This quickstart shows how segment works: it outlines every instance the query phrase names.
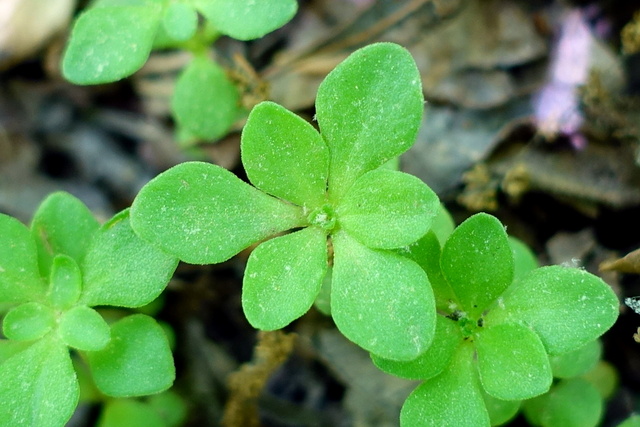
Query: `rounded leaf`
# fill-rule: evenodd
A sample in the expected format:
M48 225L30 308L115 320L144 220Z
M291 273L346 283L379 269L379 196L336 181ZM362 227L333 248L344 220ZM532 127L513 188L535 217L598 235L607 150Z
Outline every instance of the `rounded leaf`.
M13 340L25 341L34 340L42 337L48 332L54 328L56 324L54 313L51 308L36 302L25 303L11 309L6 315L3 320L3 332L6 337Z
M0 365L0 426L22 426L41 427L64 426L71 417L77 405L79 396L79 387L67 347L53 338L54 334L35 343L24 350L14 355Z
M56 192L49 195L39 206L35 213L31 223L31 231L38 247L40 270L44 277L49 277L53 258L58 254L63 254L72 258L79 264L83 259L93 236L100 226L92 213L83 202L66 192Z
M131 223L134 230L144 239L186 262L196 264L218 263L226 260L252 244L286 230L305 225L306 219L302 214L302 209L269 196L243 182L230 172L215 165L198 162L186 162L172 168L156 177L141 189L131 208Z
M63 57L62 68L64 77L75 84L98 84L116 81L132 74L140 68L148 59L161 17L161 8L153 5L145 6L127 6L97 7L89 9L80 15L73 27L71 37Z
M329 147L331 155L329 178L329 192L333 201L338 201L360 175L378 167L407 150L413 145L422 120L424 98L422 94L420 74L410 53L398 45L390 43L376 43L357 50L339 65L324 79L318 90L316 104L316 115L322 135Z
M126 210L116 215L101 228L95 237L83 264L84 288L80 301L88 306L107 305L130 307L138 307L150 303L165 289L178 263L177 259L138 237L131 228L128 209Z
M488 312L487 321L494 323L510 322L523 323L529 326L539 335L549 354L562 354L576 349L599 337L613 325L619 315L619 302L615 294L607 284L599 278L583 270L557 266L548 266L533 270L512 286L500 301Z
M414 390L404 403L400 415L400 427L458 427L463 426L490 427L489 416L482 395L473 363L473 347L464 343L457 350L453 360L448 369L438 376L427 381Z
M16 219L0 213L0 301L4 303L17 303L32 300L44 292L45 286L39 274L36 244L32 238L28 228Z
M192 136L205 140L214 140L224 135L239 116L239 92L220 67L207 57L199 56L194 58L177 79L171 103L171 107L174 117L183 131Z
M491 426L495 426L502 425L513 418L518 412L521 405L521 401L515 400L501 400L493 397L482 390L482 394L487 411L489 415Z
M513 280L514 268L513 253L503 226L497 218L485 213L480 213L470 217L457 227L443 246L440 263L443 273L464 310L472 317L478 316L510 286Z
M346 337L366 350L387 359L396 360L412 360L428 349L435 333L436 317L434 297L426 274L416 263L393 252L370 249L349 236L346 232L340 232L333 236L334 262L332 275L331 312L337 327Z
M61 254L56 256L53 260L50 277L49 290L49 299L52 305L58 309L67 309L73 306L79 299L82 289L82 276L80 268L73 258Z
M68 346L85 351L94 351L103 349L110 340L110 330L109 326L98 312L86 306L76 306L62 315L59 321L59 326L58 333L61 338Z
M344 230L368 247L390 249L408 245L415 242L427 233L440 207L439 199L435 193L418 178L401 172L378 169L369 172L357 179L353 186L349 189L336 208L339 223Z
M175 376L175 371L172 355L163 329L150 317L140 314L136 314L124 318L113 324L111 331L111 342L102 350L85 353L94 379L98 388L105 394L115 397L123 397L138 396L157 393L168 389L173 383Z
M310 209L320 207L325 203L329 160L328 148L318 132L306 121L283 107L271 102L264 102L257 105L251 112L242 133L241 149L243 165L252 184L269 194Z
M590 342L574 351L550 357L551 365L554 377L561 378L569 378L578 376L587 373L596 366L600 359L602 354L602 343L598 340Z
M231 0L194 0L194 5L211 23L221 33L239 40L250 40L259 38L279 28L288 22L295 14L297 10L297 2L293 0L280 0L276 1L264 0L254 0L250 2Z
M548 391L553 379L551 368L544 346L536 334L525 326L514 324L501 324L488 327L475 335L475 341L477 352L478 370L483 387L488 394L498 399L505 400L522 400L532 398Z
M191 38L196 32L198 24L198 18L197 11L190 5L186 3L174 2L169 4L163 15L162 22L163 27L167 35L171 38L177 41L185 41Z
M248 321L253 327L263 330L273 330L282 328L308 311L319 292L327 269L327 237L320 228L310 227L294 233L274 238L259 245L250 255L243 280L242 303L243 309Z
M141 401L130 399L109 399L106 403L98 421L97 427L113 427L132 426L155 427L167 427L166 423L157 411L147 403Z
M427 380L440 374L450 363L455 351L459 346L462 340L460 329L455 322L448 318L438 315L437 318L435 334L432 345L423 353L413 360L407 361L397 361L385 359L377 355L371 354L372 360L377 367L383 371L402 378Z
M580 378L570 378L562 381L550 391L546 401L546 406L542 413L541 420L543 427L594 427L598 425L603 411L603 401L600 395L593 385L584 379Z

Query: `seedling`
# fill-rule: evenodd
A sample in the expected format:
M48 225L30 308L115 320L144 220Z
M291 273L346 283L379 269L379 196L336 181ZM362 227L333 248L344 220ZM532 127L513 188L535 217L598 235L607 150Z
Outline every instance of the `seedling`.
M439 313L433 345L415 360L407 362L392 361L374 354L374 363L384 371L403 377L425 380L407 399L401 411L401 425L406 426L454 426L463 425L490 426L494 417L501 418L517 410L520 400L529 399L547 392L552 385L553 367L550 357L575 351L593 341L611 327L618 315L618 300L608 285L597 277L579 269L555 266L535 268L531 258L511 244L501 223L494 217L487 214L476 214L457 227L442 246L432 231L410 248L408 256L419 261L428 274L433 287ZM503 416L496 415L496 405Z
M116 81L131 75L142 67L153 49L184 49L193 53L193 59L178 77L171 104L172 111L179 128L178 134L183 142L188 143L197 140L214 140L225 134L241 113L239 90L218 64L209 57L208 48L223 34L239 40L250 40L259 38L283 25L291 19L297 10L296 0L261 0L250 2L230 0L97 0L75 22L63 59L62 68L64 77L76 84L98 84ZM204 22L199 24L200 16L204 17Z
M280 329L307 312L318 295L328 267L332 263L331 312L339 331L365 349L391 359L410 360L427 350L435 330L435 303L426 273L414 262L394 251L413 243L427 232L440 206L437 196L421 181L413 176L379 167L408 149L416 138L423 111L423 98L419 73L409 53L397 45L382 42L358 50L326 76L317 93L316 116L320 131L285 108L267 101L253 108L241 137L242 162L253 187L226 170L212 164L189 162L176 166L150 181L138 194L131 209L132 228L143 238L186 262L196 264L221 263L251 245L263 241L251 253L244 273L242 303L247 319L256 328L264 330Z
M141 314L127 316L110 325L92 306L140 307L151 302L163 291L177 265L177 259L149 245L134 234L129 224L129 212L125 210L101 226L82 202L67 193L58 192L46 198L35 213L30 229L10 216L0 215L0 304L10 308L3 320L3 333L7 339L0 341L0 425L63 426L71 416L78 402L79 388L69 349L78 354L88 363L94 381L102 393L116 397L140 396L157 393L171 387L175 374L172 355L164 331L152 317Z

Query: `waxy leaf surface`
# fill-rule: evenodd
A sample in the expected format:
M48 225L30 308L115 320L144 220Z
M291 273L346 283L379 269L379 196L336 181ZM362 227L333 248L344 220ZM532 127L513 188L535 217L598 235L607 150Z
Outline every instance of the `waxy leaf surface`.
M174 167L156 177L141 189L131 208L131 223L134 230L144 239L186 262L196 264L218 263L226 260L252 244L292 228L305 225L306 220L302 215L302 209L269 196L242 181L230 172L215 165L198 162L187 162Z
M479 374L484 389L493 397L504 400L518 400L529 399L548 391L553 379L548 357L543 344L535 333L525 326L514 324L499 324L485 329L475 335Z
M92 309L86 306L76 306L62 315L59 321L59 327L58 332L63 341L69 346L79 350L90 351L95 351L103 349L108 343L110 339L110 330L109 326L99 313Z
M416 177L400 172L380 169L369 172L358 178L342 199L336 210L342 228L365 245L372 248L392 249L411 244L426 234L439 208L439 201L437 196L429 187Z
M297 0L280 0L276 1L266 0L255 0L250 2L233 0L194 0L194 5L214 26L221 33L239 40L250 40L259 38L281 27L293 17L297 10Z
M214 140L225 134L229 128L239 116L239 95L237 89L220 67L207 57L199 56L194 58L180 75L176 83L171 103L171 108L179 126L195 137L205 140Z
M570 378L585 374L594 368L600 360L602 355L602 344L600 340L594 340L576 350L566 353L549 357L554 377L559 378Z
M242 303L245 315L252 326L262 330L273 330L282 328L308 311L318 294L327 270L327 245L325 232L316 227L311 227L269 240L259 245L252 253L248 261L243 282Z
M150 6L130 6L94 7L81 14L73 26L71 38L64 54L62 65L63 75L70 81L76 84L98 84L116 81L133 74L145 63L149 56L155 35L160 24L161 7Z
M270 102L263 102L255 107L251 112L242 133L241 148L243 165L252 184L269 194L301 206L312 208L320 207L325 203L329 162L329 151L319 133L305 120L277 104Z
M612 326L619 314L619 303L617 297L608 285L599 278L589 273L579 269L556 266L540 267L527 274L509 290L498 304L489 311L486 319L496 323L509 322L527 324L539 335L549 354L560 354L575 350L600 336Z
M400 426L405 427L458 427L462 426L489 427L489 417L482 396L473 360L473 346L463 344L459 348L447 370L438 376L427 381L416 388L407 399L402 408L400 416Z
M36 246L27 227L16 219L0 213L0 302L6 303L30 301L45 289L39 274Z
M167 35L171 38L178 41L185 41L191 38L196 32L198 24L198 18L197 11L190 5L186 3L172 2L167 8L164 13L162 20L163 27Z
M462 336L459 328L454 321L443 316L437 315L435 335L433 339L433 344L423 353L413 360L407 361L397 361L385 359L373 354L371 356L374 363L377 367L383 371L402 378L427 380L441 373L450 363L455 351L459 346L462 340Z
M78 403L79 389L76 377L67 348L51 336L35 343L26 349L14 355L0 365L0 426L60 427L64 426L71 417Z
M81 294L82 288L82 276L80 268L74 259L68 256L60 254L55 257L52 264L51 272L49 282L49 290L48 294L49 300L55 308L62 309L67 309L74 305L78 300Z
M172 385L175 377L175 371L172 354L164 331L152 318L141 314L136 314L124 318L113 324L111 331L111 340L104 350L86 353L96 386L104 393L110 396L117 397L137 396L157 393L167 389Z
M6 315L3 320L2 326L4 335L11 340L24 341L34 340L42 337L48 332L56 326L54 314L51 308L36 302L29 302L17 306L11 309Z
M481 213L472 216L459 225L450 236L443 247L440 262L443 273L464 310L473 317L479 315L511 285L513 279L514 269L513 255L503 226L498 219L488 214Z
M435 332L436 316L434 298L426 274L416 263L393 252L367 248L343 231L333 235L334 261L332 281L331 312L337 327L346 337L368 351L387 359L396 360L412 360L425 351L431 343Z
M126 210L118 214L103 226L96 234L83 264L84 284L81 302L89 306L102 305L137 307L150 303L164 290L177 266L177 258L139 238L132 230L129 218L129 211Z
M360 175L376 168L405 151L414 143L422 119L424 99L422 93L420 76L415 63L409 52L397 45L389 43L378 43L359 49L340 64L327 76L318 89L316 104L316 115L321 132L331 152L329 190L332 201L338 201Z
M601 397L593 385L583 378L572 378L561 382L551 390L545 402L546 406L541 415L541 421L545 427L596 427L599 423L603 410L603 402Z

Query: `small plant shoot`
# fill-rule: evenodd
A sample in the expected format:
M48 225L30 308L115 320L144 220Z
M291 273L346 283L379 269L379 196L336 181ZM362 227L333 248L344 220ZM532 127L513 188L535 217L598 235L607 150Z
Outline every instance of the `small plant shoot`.
M2 331L6 339L0 340L0 425L62 426L69 420L78 402L79 388L70 353L70 348L87 362L96 385L105 394L116 397L137 396L158 393L170 387L175 375L172 355L164 331L153 318L142 314L130 315L109 325L94 306L140 307L153 301L164 289L177 265L177 259L150 245L136 236L129 225L129 211L123 211L101 226L83 203L69 194L60 192L51 195L43 201L35 214L30 229L10 216L0 215L0 303L10 308L3 320Z
M357 50L328 75L317 92L316 113L320 131L293 113L272 102L263 102L252 109L241 137L242 161L252 186L242 181L230 172L212 164L187 162L168 170L144 186L131 207L132 227L142 238L186 262L196 264L221 263L253 244L260 243L250 255L244 276L242 303L247 319L256 328L266 330L280 329L308 311L318 296L329 265L333 265L330 285L331 313L340 331L359 346L393 360L411 360L426 351L437 327L434 299L427 275L418 264L397 252L416 241L428 231L439 209L438 197L420 180L407 174L379 167L407 150L414 143L424 110L420 76L411 55L396 44L380 43Z
M554 376L571 377L590 369L599 359L599 347L590 344L613 325L618 315L618 299L609 286L597 277L580 269L554 266L536 268L526 247L508 238L503 226L495 217L481 213L470 217L455 229L441 247L432 230L416 244L409 247L408 257L419 261L427 272L433 287L439 312L433 345L415 360L406 362L394 361L373 353L373 361L382 370L402 377L425 380L407 399L401 411L401 426L487 426L499 424L517 412L521 400L530 399L547 393L552 385ZM583 402L602 405L602 399L592 386L588 391L580 386L582 378L570 383L557 386L549 398L549 416L565 420L569 416L560 411L572 408L561 401L579 387L585 394ZM597 420L600 414L597 406L583 414L583 422ZM574 352L570 363L557 356ZM542 424L548 426L593 424L563 424L556 421Z
M80 14L75 23L63 57L62 70L64 77L74 83L84 85L114 82L129 76L142 67L153 49L183 49L193 53L193 60L178 77L172 98L171 107L183 144L201 140L214 140L225 134L242 112L239 90L221 67L209 56L209 48L219 37L224 35L240 40L257 39L287 23L297 11L297 2L293 0L259 0L251 2L232 0L128 0L98 0ZM200 17L204 18L200 25Z

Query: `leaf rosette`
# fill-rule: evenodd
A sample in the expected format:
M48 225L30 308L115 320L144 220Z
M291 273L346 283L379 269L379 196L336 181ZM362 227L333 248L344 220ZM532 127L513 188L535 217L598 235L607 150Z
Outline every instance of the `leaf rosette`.
M130 227L128 210L123 211L101 226L82 202L67 193L59 192L48 196L36 211L30 229L12 217L0 215L0 302L9 308L2 324L5 340L0 340L0 425L21 425L26 418L35 426L63 426L71 416L78 402L79 388L69 352L70 348L82 354L89 363L92 374L101 391L108 395L118 397L157 393L170 387L175 376L172 354L162 328L150 317L140 314L126 317L110 325L93 306L140 307L153 301L165 288L177 265L178 260L138 238ZM109 386L117 381L118 387Z
M536 268L535 260L524 245L508 237L502 224L493 216L481 213L469 218L454 230L441 247L436 233L430 232L409 249L408 256L419 261L428 274L434 289L439 314L433 346L411 362L394 361L373 353L372 358L377 366L388 373L411 379L425 380L407 399L401 411L401 424L408 426L494 425L516 413L521 401L544 394L551 388L553 376L577 375L580 369L589 369L600 355L592 349L593 342L613 325L618 315L618 299L609 286L599 278L580 269L554 266ZM572 357L572 369L561 364L557 357L583 348L586 355Z
M298 116L275 103L263 102L252 109L242 134L241 147L243 164L252 187L218 166L196 162L183 163L156 177L142 189L131 207L132 226L140 236L186 262L196 264L221 263L254 243L262 242L250 254L244 277L242 303L247 318L254 327L265 330L280 329L307 312L317 298L330 263L332 267L331 290L331 313L341 333L365 349L398 360L411 360L427 349L435 331L435 303L426 273L415 263L394 250L412 244L427 232L439 208L438 198L419 178L379 167L407 150L416 138L423 111L423 99L419 73L409 53L398 45L381 42L356 51L327 76L317 92L316 115L320 131Z

